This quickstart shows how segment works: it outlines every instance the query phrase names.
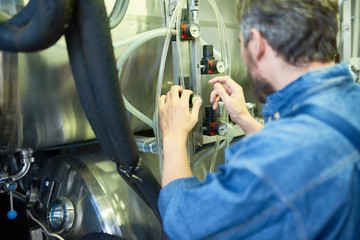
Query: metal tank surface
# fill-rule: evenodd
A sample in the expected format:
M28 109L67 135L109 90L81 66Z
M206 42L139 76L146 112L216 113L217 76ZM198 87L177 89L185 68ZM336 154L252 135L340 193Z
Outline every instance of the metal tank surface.
M16 240L16 233L22 231L32 239L79 239L89 233L106 233L124 239L165 239L158 213L149 200L155 196L145 197L152 191L142 192L147 187L160 184L162 154L156 143L156 105L159 71L164 66L164 76L159 92L165 94L173 84L179 82L178 55L174 33L170 43L165 64L161 65L166 37L164 33L153 39L146 41L130 53L119 75L120 86L118 91L139 111L153 122L145 123L128 110L125 115L130 124L131 133L142 139L138 147L141 153L139 159L132 159L136 164L123 167L125 153L115 157L107 152L89 117L88 105L83 102L84 95L80 94L78 83L69 51L66 44L68 35L63 36L50 48L27 52L0 51L0 195L10 197L10 214L19 209L18 220L6 220L0 230L16 229L13 233ZM191 7L200 31L200 37L193 40L181 41L178 46L181 51L181 61L185 78L192 79L187 85L202 96L203 101L198 128L199 132L193 133L199 138L190 142L190 159L194 173L201 180L207 172L223 161L223 150L226 140L219 145L220 140L228 139L227 145L236 136L242 136L241 131L234 130L231 123L226 122L227 129L232 129L232 136L203 136L202 129L205 107L209 105L209 97L212 87L207 80L224 73L200 74L200 70L207 67L200 62L204 45L213 45L215 60L224 60L226 67L231 68L231 77L242 84L247 101L254 101L247 79L246 68L240 57L241 51L238 42L239 27L235 19L235 0L123 0L104 0L108 16L119 2L127 10L121 22L110 31L116 61L126 55L129 44L124 44L128 39L132 39L129 43L144 39L146 35L136 36L154 29L167 28L171 20L170 12L176 11L176 3L184 2L182 13L184 22L189 20ZM11 18L31 3L50 3L43 0L0 0L0 31L3 17ZM210 2L217 2L226 28L230 56L227 64L220 40L224 38ZM114 143L114 148L121 146L128 147L126 139ZM149 179L155 179L155 184L146 185ZM54 2L69 3L73 0L59 0ZM12 203L14 196L18 199L14 208ZM17 207L19 201L23 204L23 208ZM151 174L141 171L148 168ZM1 222L6 216L0 216Z
M42 51L31 53L13 53L1 52L1 74L0 87L1 99L0 104L1 110L0 120L1 124L0 139L2 148L8 151L25 148L44 148L52 146L92 140L95 136L86 118L77 93L69 63L65 41L62 37L54 46ZM164 36L152 40L144 44L132 53L127 62L120 80L124 95L132 105L151 119L153 119L155 109L156 87L162 49L164 42ZM111 30L112 38L114 44L137 34L166 26L165 1L157 0L139 0L130 2L124 19L117 27ZM240 47L237 43L239 28L235 21L234 12L235 0L228 0L221 3L220 11L226 24L232 55L232 76L240 82L244 82L246 75L240 56ZM219 49L219 36L213 11L207 1L203 0L200 4L199 10L201 33L202 39L213 45L215 49ZM167 60L163 84L164 93L173 83L171 49ZM140 120L129 113L129 118L134 134L151 129ZM211 87L205 81L210 77L204 76L202 82L205 93L209 92ZM115 58L119 58L127 47L115 48ZM106 0L105 3L109 13L115 0ZM245 93L250 92L245 85Z
M52 232L60 234L66 239L77 239L90 232L105 232L113 235L120 236L124 239L161 239L161 227L159 222L151 210L122 179L116 170L115 164L104 155L100 149L92 149L85 152L69 155L63 155L57 156L48 161L45 161L39 166L41 170L38 176L40 183L40 193L38 197L38 203L33 207L34 216L40 219L47 219L47 223ZM65 204L66 200L70 203L64 208L71 206L73 214L66 220L63 211L59 205Z

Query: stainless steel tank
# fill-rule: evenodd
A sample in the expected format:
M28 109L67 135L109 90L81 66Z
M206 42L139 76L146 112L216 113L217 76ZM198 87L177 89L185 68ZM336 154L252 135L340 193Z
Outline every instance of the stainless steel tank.
M100 149L92 149L84 152L68 155L62 155L55 157L48 161L41 162L39 166L41 170L38 175L40 183L40 189L37 197L38 201L32 210L34 216L38 219L52 232L60 234L64 239L77 239L90 232L102 232L121 237L124 239L161 239L162 232L160 223L151 210L123 180L116 170L115 164L104 155Z
M86 141L96 138L86 118L78 97L70 68L64 39L60 39L58 43L50 48L41 52L13 54L2 52L0 56L1 62L0 95L0 134L1 148L10 151L29 147L39 149L57 145ZM135 51L129 58L120 81L124 95L135 107L152 120L155 108L156 84L164 38L162 37L148 42ZM166 20L165 5L167 1L161 0L131 0L124 20L111 32L114 43L146 31L166 26ZM222 15L225 21L229 38L232 57L232 76L237 80L244 83L245 75L245 69L240 56L240 45L236 42L239 31L238 25L235 21L234 12L235 0L218 1ZM199 9L201 36L208 44L213 44L215 49L219 49L219 39L217 27L213 12L207 1L201 0ZM167 61L163 85L164 93L173 82L171 50ZM129 114L132 129L134 133L151 129L137 118ZM211 87L205 81L213 76L202 76L204 100L207 100ZM109 13L114 3L114 0L105 0L106 5ZM118 59L126 48L115 49L115 55ZM249 95L247 86L245 84L245 94ZM182 58L187 58L185 53Z

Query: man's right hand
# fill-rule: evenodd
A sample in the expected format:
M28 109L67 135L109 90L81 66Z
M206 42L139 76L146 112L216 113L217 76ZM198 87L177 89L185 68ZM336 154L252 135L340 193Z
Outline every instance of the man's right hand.
M210 97L210 101L213 105L213 109L216 110L219 101L222 100L232 120L236 123L242 128L246 135L256 132L262 128L263 126L253 118L247 109L242 87L234 81L234 80L227 76L221 76L213 79L208 82L214 85L214 89L211 93Z

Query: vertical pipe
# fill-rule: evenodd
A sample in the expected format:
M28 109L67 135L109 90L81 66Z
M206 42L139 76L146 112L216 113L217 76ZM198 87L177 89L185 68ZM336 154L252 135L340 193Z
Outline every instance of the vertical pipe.
M200 67L201 55L201 47L200 38L196 38L190 42L190 52L191 56L190 61L190 81L192 86L192 90L198 94L202 96L201 87L201 71ZM203 142L202 125L202 114L199 114L198 121L194 128L194 133L193 146L201 146ZM194 23L199 24L198 8L199 0L191 0L190 7L190 13L189 20L190 18L190 23Z
M359 38L360 18L360 0L355 0L355 15L353 20L354 22L353 32L352 51L352 58L356 58L360 57L359 54Z
M343 32L344 30L343 39L343 55L342 53L343 58L342 60L347 63L349 64L350 63L351 53L351 41L352 43L351 34L352 25L351 18L352 13L351 10L352 4L352 0L344 0L343 5Z

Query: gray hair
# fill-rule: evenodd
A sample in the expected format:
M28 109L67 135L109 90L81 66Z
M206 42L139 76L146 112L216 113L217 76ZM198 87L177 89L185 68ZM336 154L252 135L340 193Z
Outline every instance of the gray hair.
M251 39L250 28L256 28L268 43L284 60L293 65L302 65L313 61L328 62L333 60L337 52L336 39L338 28L337 16L338 12L338 4L337 0L239 0L237 7L237 15L244 38L244 44L246 47Z

